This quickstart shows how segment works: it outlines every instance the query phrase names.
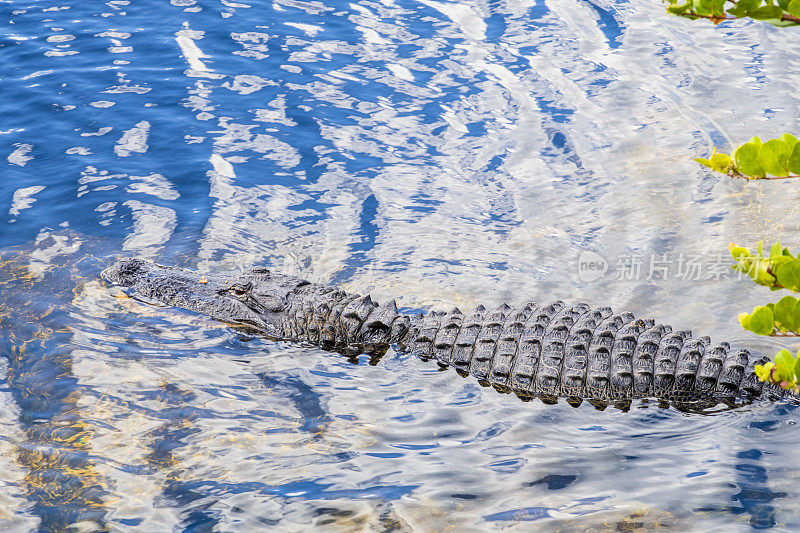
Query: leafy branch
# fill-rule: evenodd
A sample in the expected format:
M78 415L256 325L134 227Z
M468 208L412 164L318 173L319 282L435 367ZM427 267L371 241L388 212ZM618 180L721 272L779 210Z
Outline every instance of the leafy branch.
M788 350L784 349L775 355L774 362L770 361L762 365L755 365L755 371L759 380L763 382L771 382L780 386L784 389L790 389L796 393L800 392L800 350L796 355L792 355Z
M796 293L800 293L800 259L778 242L772 244L768 257L763 254L763 243L759 242L755 254L745 247L730 243L729 250L736 263L732 268L749 276L755 284L769 287L772 291L785 289ZM743 328L759 335L778 337L800 337L800 299L790 296L785 296L777 302L755 307L751 313L741 313L738 318ZM800 351L794 357L789 351L784 349L775 356L773 361L755 367L756 374L761 381L768 381L779 385L783 388L800 392Z
M800 177L800 141L793 135L785 133L778 138L763 142L758 137L754 137L749 141L735 149L731 155L716 152L716 147L708 159L696 158L695 161L718 172L723 173L735 178L742 178L748 180L764 179L769 180L796 178Z
M761 20L780 27L800 25L800 0L768 0L667 0L667 12L693 20L698 19L706 19L718 24L725 21L746 18Z

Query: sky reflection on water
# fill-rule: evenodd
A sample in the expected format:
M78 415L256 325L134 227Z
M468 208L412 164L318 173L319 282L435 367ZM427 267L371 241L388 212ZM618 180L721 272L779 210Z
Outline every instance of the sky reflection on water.
M798 130L796 31L755 23L704 25L664 16L662 3L568 0L507 2L381 1L335 2L126 1L83 4L7 1L0 36L0 148L5 176L0 189L0 343L6 361L0 394L2 527L30 530L137 528L143 531L264 528L301 531L309 522L333 530L443 530L635 528L700 529L798 528L794 406L761 404L704 418L638 404L629 412L519 401L408 356L390 353L375 366L304 347L246 338L205 318L124 299L97 279L100 269L115 255L139 255L172 264L234 270L264 264L419 309L561 299L613 306L769 352L776 344L742 335L734 316L764 300L762 292L729 276L695 280L676 274L678 255L699 255L704 275L729 242L780 241L797 248L798 204L793 183L747 184L709 173L690 160L716 146L726 150L755 134L767 137ZM608 261L609 272L590 283L579 278L576 259L588 250ZM621 260L636 257L644 263L635 280L620 279ZM668 275L647 276L654 260L668 261Z

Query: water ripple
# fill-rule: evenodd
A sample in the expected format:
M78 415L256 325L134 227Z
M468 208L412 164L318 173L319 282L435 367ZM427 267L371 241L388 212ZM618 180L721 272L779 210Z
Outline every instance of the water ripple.
M419 309L563 298L627 309L770 353L778 345L743 336L733 316L765 299L757 287L713 274L729 241L778 240L795 247L800 211L787 183L749 184L710 174L690 161L715 145L724 151L754 134L769 138L798 128L795 30L751 23L696 24L663 15L663 4L578 0L530 1L360 0L348 4L287 0L264 3L187 0L28 5L11 0L0 33L0 155L5 174L0 201L0 347L5 359L0 390L3 527L10 529L251 529L434 530L646 528L677 529L796 528L796 407L760 403L701 416L636 402L628 412L521 401L391 350L381 361L344 358L312 348L250 338L197 315L136 302L99 282L97 272L116 254L147 256L165 263L233 270L264 264ZM579 279L576 260L585 250L600 254L610 265L606 275L591 283ZM674 276L678 255L702 257L702 277ZM624 259L641 258L642 273L625 278ZM648 276L648 266L667 262L670 276Z

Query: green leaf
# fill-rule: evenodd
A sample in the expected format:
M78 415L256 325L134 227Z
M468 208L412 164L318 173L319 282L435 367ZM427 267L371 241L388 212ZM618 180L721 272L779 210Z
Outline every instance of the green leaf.
M696 14L703 15L711 15L711 6L709 0L693 0L693 10Z
M757 306L750 315L743 313L739 315L740 322L743 328L756 334L768 336L772 334L774 329L773 311L768 307L764 306Z
M728 13L737 17L742 17L747 16L757 8L761 0L739 0L733 8L727 10Z
M719 172L724 173L728 170L732 162L731 158L728 154L720 153L718 154L714 154L710 159L710 164L713 169Z
M794 384L794 370L796 363L795 357L787 349L783 349L775 355L775 372L772 379L779 382L786 382Z
M786 143L790 150L790 152L799 141L795 136L787 133L783 133L778 139Z
M796 17L800 17L800 0L794 0L790 1L786 10L788 13Z
M725 11L724 6L727 0L710 0L709 4L709 8L713 16L724 16Z
M775 325L782 331L800 332L800 307L798 307L798 300L790 296L785 296L778 301L774 306L773 310Z
M772 371L774 368L774 363L770 361L765 363L764 365L755 365L755 372L759 380L763 382L768 382L772 381Z
M770 270L774 272L778 265L792 261L794 258L789 254L784 254L769 258L771 265Z
M795 144L791 153L788 160L788 167L790 172L794 174L800 174L800 143ZM800 3L800 0L795 0L799 3Z
M795 382L796 382L800 381L800 351L798 351L796 357L796 359L794 367L794 375Z
M782 349L775 355L774 360L776 368L780 369L788 367L793 368L796 361L794 355L786 349Z
M737 148L734 154L734 158L736 169L743 174L750 177L763 178L766 172L759 161L759 149L761 145L760 140L758 144L751 142L746 143Z
M777 139L772 139L763 144L760 148L758 154L758 159L765 172L774 176L784 176L788 175L788 161L790 150L786 143Z
M770 255L769 257L771 258L784 255L782 253L783 249L780 242L779 241L772 244L770 251Z
M757 259L753 262L749 272L748 273L755 283L769 287L773 287L776 279L774 275L770 273L770 265L769 261L762 259Z
M800 259L791 259L774 266L773 273L778 283L784 287L795 292L800 292Z
M750 256L752 254L748 248L742 246L738 246L733 243L730 243L729 250L734 260L738 261L743 258Z
M716 148L715 148L710 159L696 158L693 160L713 170L723 173L727 173L729 171L733 161L729 155L722 153L716 153Z
M762 6L748 14L749 16L755 19L760 20L764 20L775 19L780 20L783 14L783 10L777 6Z
M693 6L691 1L683 4L679 5L674 4L667 7L667 12L677 15L682 15Z

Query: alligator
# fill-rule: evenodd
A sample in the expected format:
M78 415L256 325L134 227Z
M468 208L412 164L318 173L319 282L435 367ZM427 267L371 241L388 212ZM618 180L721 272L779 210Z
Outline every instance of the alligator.
M305 342L333 352L381 356L391 347L455 369L461 376L472 375L484 386L491 386L501 392L512 392L524 400L536 398L551 404L564 397L570 405L578 406L584 400L601 410L611 404L626 411L635 399L650 399L688 411L701 411L722 404L733 408L760 398L774 400L793 395L772 384L759 382L752 368L768 360L723 342L712 345L708 337L693 338L690 331L676 331L651 319L637 319L630 313L615 314L610 307L593 308L585 303L570 306L559 300L541 305L530 303L514 308L504 304L490 312L483 305L466 314L457 309L412 315L400 313L394 300L379 305L370 298L258 267L242 274L208 274L127 257L116 262L101 273L106 281L128 289L132 296L143 300L183 308L272 339Z

